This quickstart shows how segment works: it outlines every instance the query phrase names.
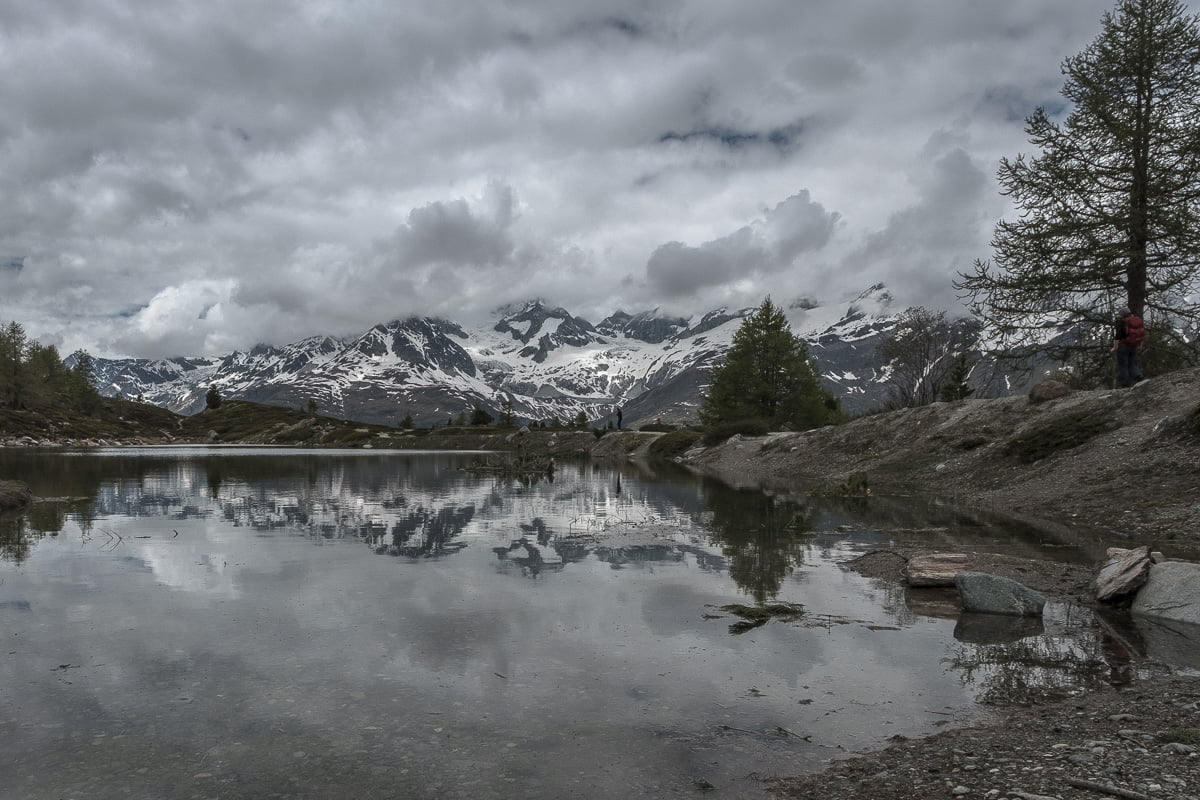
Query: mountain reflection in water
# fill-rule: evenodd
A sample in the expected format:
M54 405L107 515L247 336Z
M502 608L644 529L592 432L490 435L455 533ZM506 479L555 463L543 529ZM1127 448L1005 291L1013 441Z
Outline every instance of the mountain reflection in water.
M18 796L135 795L506 797L693 796L702 781L715 797L763 797L761 776L818 769L828 757L973 718L980 705L1065 695L1162 667L1147 659L1135 627L1054 602L1041 621L959 615L953 596L868 580L838 566L858 554L898 543L1072 558L1094 558L1098 542L1064 540L955 509L875 498L831 504L735 489L670 468L560 464L554 481L509 481L460 471L471 455L158 447L137 451L0 453L0 478L24 479L45 502L0 520L0 620L11 635L0 661L0 725L9 743L0 765ZM740 628L726 606L775 603L803 612Z

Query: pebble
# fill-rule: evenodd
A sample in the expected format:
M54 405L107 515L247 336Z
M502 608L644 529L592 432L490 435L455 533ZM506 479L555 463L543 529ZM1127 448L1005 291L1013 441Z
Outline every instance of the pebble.
M962 796L968 794L971 790L967 787L962 785L954 787L951 791L951 793L956 796Z

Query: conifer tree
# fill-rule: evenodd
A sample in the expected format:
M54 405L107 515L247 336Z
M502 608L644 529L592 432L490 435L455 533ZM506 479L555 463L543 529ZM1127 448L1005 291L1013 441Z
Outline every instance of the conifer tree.
M999 221L994 231L992 261L979 260L956 284L1004 349L1048 350L1045 322L1089 325L1106 336L1114 310L1126 304L1136 314L1160 321L1158 332L1200 323L1200 90L1200 23L1179 0L1122 0L1102 18L1102 32L1091 45L1062 64L1066 81L1062 92L1072 110L1061 124L1043 107L1026 119L1026 132L1039 154L1002 160L997 174L1003 191L1021 211L1015 219ZM1069 356L1073 347L1095 347L1086 340L1057 349L1057 355Z
M511 396L506 396L501 403L499 421L499 425L505 427L511 427L515 425L516 421L516 415Z
M93 413L99 404L100 396L95 384L94 360L86 350L78 350L72 355L73 365L71 371L71 397L80 410L87 414Z
M23 398L25 385L25 365L27 342L25 330L19 323L12 321L0 332L0 404L7 408L16 409L22 408L24 404Z
M837 400L820 385L804 341L791 332L785 316L767 297L757 310L747 317L735 335L724 363L713 369L708 390L701 405L700 418L707 425L754 419L764 420L773 427L787 425L795 429L808 429L840 420L841 414Z
M951 402L968 398L975 392L974 388L969 385L968 380L970 376L971 366L968 355L964 352L956 357L944 383L940 386L939 400L946 402Z

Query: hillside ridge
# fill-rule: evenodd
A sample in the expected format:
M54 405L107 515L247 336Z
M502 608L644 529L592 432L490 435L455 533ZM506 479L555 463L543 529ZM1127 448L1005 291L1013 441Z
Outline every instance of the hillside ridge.
M905 493L941 498L953 504L984 508L1007 515L1094 527L1169 549L1200 547L1200 370L1194 367L1147 380L1130 389L1077 391L1045 403L1032 403L1027 396L954 401L866 416L840 426L752 438L736 437L718 446L693 449L680 458L683 463L733 484L762 486L780 491L838 491L843 485L866 486L874 493Z

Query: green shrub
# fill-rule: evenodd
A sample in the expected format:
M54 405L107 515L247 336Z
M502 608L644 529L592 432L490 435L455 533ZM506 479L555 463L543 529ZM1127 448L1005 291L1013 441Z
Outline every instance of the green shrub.
M723 442L735 435L750 436L764 436L770 432L770 427L768 421L761 419L748 419L717 424L706 429L703 435L703 443L710 446Z
M684 429L669 432L657 438L649 445L648 451L651 458L670 460L682 454L694 445L701 437L701 432Z
M465 427L457 426L446 426L442 427L436 427L429 430L429 435L436 436L459 435L470 434L478 432Z
M374 440L375 436L371 431L358 429L350 426L344 426L329 431L323 436L322 443L329 445L336 445L348 447L360 446Z
M1161 742L1174 742L1186 744L1194 746L1200 746L1200 729L1192 728L1177 728L1166 731L1158 736Z

